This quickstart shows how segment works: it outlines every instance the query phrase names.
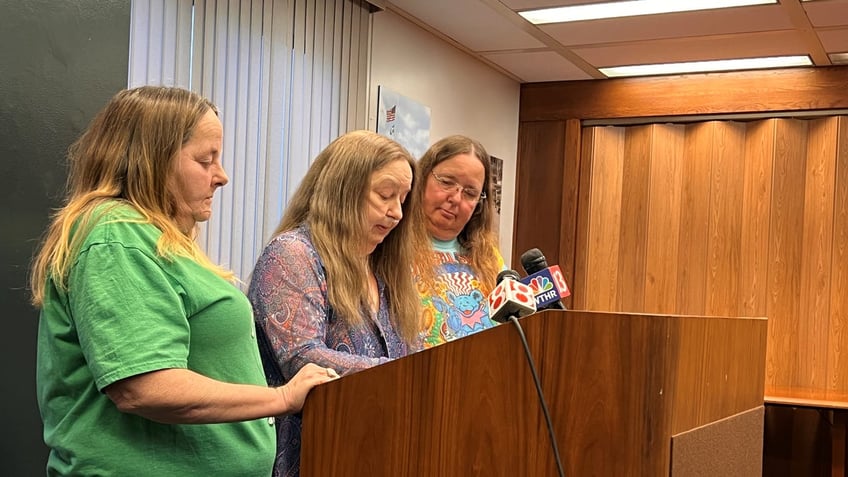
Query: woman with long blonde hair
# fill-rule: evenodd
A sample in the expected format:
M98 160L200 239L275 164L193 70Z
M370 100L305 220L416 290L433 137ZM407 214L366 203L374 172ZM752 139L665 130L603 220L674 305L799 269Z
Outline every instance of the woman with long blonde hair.
M399 358L419 348L418 340L420 307L410 267L417 250L425 241L421 221L410 217L418 208L410 192L418 178L414 160L406 150L395 141L368 131L355 131L339 137L317 156L292 198L279 226L257 262L248 291L260 336L260 350L270 384L276 385L289 381L307 361L334 368L344 375ZM299 475L300 416L288 416L278 422L278 455L274 470L277 476Z
M41 309L38 334L37 392L49 452L47 475L270 475L274 456L274 433L266 418L299 411L310 388L334 377L333 371L310 364L283 387L268 388L260 365L250 305L243 293L232 284L233 274L213 264L194 241L196 224L210 219L213 193L229 181L221 163L223 131L216 106L201 96L179 88L146 86L118 92L96 117L69 152L70 169L66 204L56 213L33 264L31 279L33 305Z

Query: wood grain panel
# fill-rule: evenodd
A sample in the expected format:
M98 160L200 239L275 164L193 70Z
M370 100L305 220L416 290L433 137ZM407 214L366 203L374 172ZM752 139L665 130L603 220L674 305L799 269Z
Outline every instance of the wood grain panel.
M672 429L689 430L682 421L672 426L673 411L689 408L696 399L704 409L721 409L721 419L762 405L761 366L764 355L765 320L549 311L521 319L551 413L554 430L567 476L668 476ZM509 323L316 387L310 394L303 412L302 475L395 477L400 475L527 476L556 475L543 418L517 332ZM688 369L702 376L720 375L743 382L758 399L719 394L728 390L714 388L705 380L689 376ZM713 342L731 337L721 351L704 356L701 350L714 348L703 340L706 336Z
M838 391L848 394L848 331L848 280L848 118L841 116L839 120L837 143L838 147L836 159L833 240L833 252L831 269L830 324L827 345L828 356L827 389Z
M589 235L587 267L592 272L587 277L587 285L586 310L615 311L618 284L618 258L621 217L622 197L623 148L625 136L623 128L604 127L595 130L593 146L589 212Z
M672 418L672 434L678 433L685 429L690 429L699 425L703 411L704 403L710 396L701 394L698 390L702 385L711 386L717 383L708 381L705 375L705 365L711 355L708 346L706 329L708 322L696 322L685 328L676 330L679 334L678 341L685 347L687 355L692 357L692 359L677 363L674 369L678 373L675 380L676 386L672 391L677 395L687 395L687 405L674 407Z
M668 416L664 415L663 402L657 398L663 390L672 386L667 366L675 359L668 335L669 325L667 319L616 314L584 314L580 312L570 312L559 319L547 320L538 331L539 342L532 338L538 332L530 328L525 329L532 347L539 350L537 357L546 392L553 419L560 420L563 413L567 416L566 425L557 428L558 439L565 443L560 449L575 449L564 459L565 475L663 475L669 447L662 433L645 439L651 428L659 429L668 426ZM616 436L615 449L603 444L610 436ZM568 345L563 348L563 336Z
M654 130L652 125L625 128L624 153L622 169L621 215L617 269L618 283L615 310L630 311L644 310L645 268L645 249L647 238L648 212L651 162Z
M645 301L644 312L653 313L674 313L677 308L678 251L679 247L681 202L682 198L682 161L685 132L684 126L665 124L652 126L654 135L649 183L649 199L645 269Z
M560 265L569 287L574 283L575 271L574 267L577 243L577 229L572 225L578 222L579 189L583 156L581 152L582 127L580 121L574 119L566 121L565 128L564 164L563 168L561 213L559 239L559 255L556 263ZM570 297L562 302L569 309L573 308L572 298Z
M769 339L766 364L767 374L766 388L800 384L800 365L797 359L801 347L809 345L798 340L798 328L802 326L799 301L802 237L805 165L807 134L807 122L783 119L777 122L775 145L771 215L770 219L769 270L767 313L769 320Z
M754 320L729 317L712 317L704 320L687 318L679 322L680 360L675 363L675 377L676 387L674 391L677 396L685 396L685 404L674 408L672 423L672 434L706 424L729 414L732 410L758 406L763 403L764 364L765 356L761 351L766 347L765 319ZM730 349L741 350L736 356L730 356L725 351Z
M574 280L572 284L572 309L584 310L588 309L587 296L587 286L590 274L588 266L590 251L590 217L592 190L592 181L594 166L594 158L593 154L595 139L595 128L589 127L581 129L581 171L579 179L577 219L574 232L576 245L574 265Z
M686 129L681 154L665 162L653 151L663 143L673 151L674 136L658 137L659 125L595 129L592 183L595 188L589 196L589 251L584 273L596 300L602 283L618 282L615 305L598 300L587 309L645 312L667 312L721 316L768 314L772 319L768 366L769 386L823 386L829 362L841 351L842 329L837 318L831 318L831 302L842 300L840 293L831 291L831 278L847 267L830 263L844 256L844 248L838 249L838 227L831 218L840 216L836 162L838 119L795 120L773 119L750 123L710 122L674 127ZM614 196L617 166L611 165L615 147L623 148L619 197ZM610 235L618 219L618 244L600 241L599 237ZM598 142L623 129L625 141ZM678 182L676 197L672 187L652 185L664 179ZM658 306L657 294L676 289L676 296L660 298L665 307ZM673 279L659 272L663 268L674 274ZM831 347L819 346L829 340L838 344ZM661 226L651 226L653 220L660 220ZM616 219L615 203L621 203ZM669 247L669 236L677 240ZM667 260L672 252L678 260ZM616 261L609 257L617 250ZM646 294L639 300L640 289ZM841 281L836 290L844 289Z
M766 119L737 125L734 133L702 123L687 123L682 152L675 169L654 153L646 176L632 160L633 142L625 152L618 177L609 165L611 150L598 150L596 133L608 128L583 128L581 137L568 140L582 146L584 163L579 171L563 170L563 182L579 173L575 224L560 224L560 249L572 239L564 233L574 227L574 308L639 311L640 299L633 289L644 288L640 311L751 316L769 315L766 387L770 389L801 389L812 386L848 391L848 232L848 118L830 119ZM522 85L520 121L565 121L641 118L662 119L695 115L759 113L780 115L848 108L848 66ZM655 182L678 180L678 198L661 189ZM610 195L611 181L619 180L619 196ZM638 256L644 251L644 273L640 277ZM647 189L633 181L641 174L648 182ZM610 304L610 287L616 291L615 304ZM647 216L647 226L636 221L639 216ZM744 127L744 138L740 142L738 129ZM660 145L656 132L651 147ZM570 200L562 200L563 215ZM603 252L616 253L615 261ZM636 133L628 126L625 136ZM674 247L668 241L677 234ZM662 293L674 292L672 299Z
M765 419L763 473L763 477L833 477L829 456L830 452L830 434L826 414L816 409L779 405L767 405Z
M703 315L705 310L706 298L706 282L707 250L709 227L710 182L713 153L714 123L698 123L686 126L683 161L680 236L677 261L677 313L682 314Z
M844 66L802 68L665 76L527 84L521 85L519 121L559 120L576 118L582 119L640 118L647 117L783 111L798 111L848 108L848 67Z
M712 166L710 180L709 225L706 276L706 307L703 313L710 316L739 316L740 303L738 275L741 259L741 250L740 246L742 223L742 200L744 188L744 169L745 131L745 124L730 121L720 122L709 122L713 129Z
M747 123L744 161L744 189L742 201L743 214L739 278L740 294L740 305L739 316L766 316L769 230L769 219L771 207L772 168L774 152L776 119Z
M545 447L530 448L526 442L545 442L546 436L537 397L528 368L514 329L510 325L491 329L485 339L457 340L453 346L441 346L374 368L369 369L312 391L318 398L309 397L304 414L303 441L320 443L311 449L305 447L302 452L316 452L321 456L330 449L335 449L334 459L304 459L301 475L328 475L337 476L452 475L447 469L464 469L463 475L491 475L507 477L515 475L509 467L493 468L490 463L499 461L505 451L513 454L516 461L526 458L538 475L552 475L555 471L553 460ZM510 393L502 393L503 376L512 376L525 384L513 387ZM472 357L476 358L473 366L457 366ZM494 432L479 433L481 423ZM524 410L518 413L504 410Z
M829 319L831 259L836 144L837 118L832 117L809 121L803 209L802 246L802 266L800 270L800 308L798 332L798 339L801 344L798 357L801 383L814 388L826 388L827 348L816 344L827 344Z
M564 160L563 156L565 140L565 122L550 122L526 123L519 126L516 195L522 200L515 200L512 268L520 271L520 255L531 248L539 248L550 261L559 256L560 228Z
M770 403L832 409L848 409L848 393L843 391L796 387L775 387L775 388L767 390L764 401Z

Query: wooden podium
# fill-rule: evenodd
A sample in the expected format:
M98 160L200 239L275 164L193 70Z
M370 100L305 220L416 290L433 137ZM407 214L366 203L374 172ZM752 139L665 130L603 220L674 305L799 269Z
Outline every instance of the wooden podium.
M545 311L520 320L537 366L551 416L566 477L607 476L651 476L762 475L763 395L767 321L763 318L730 318L565 311ZM301 476L326 476L557 476L556 467L541 406L517 329L509 323L319 386L311 392L303 411Z

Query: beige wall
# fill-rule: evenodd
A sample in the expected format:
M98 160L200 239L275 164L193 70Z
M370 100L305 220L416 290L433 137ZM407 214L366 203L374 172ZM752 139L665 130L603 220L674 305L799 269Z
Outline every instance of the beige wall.
M508 263L511 257L515 182L515 166L518 133L519 83L495 70L392 12L384 11L373 15L372 53L370 73L369 109L368 128L376 131L377 92L379 84L431 108L430 143L450 134L464 134L481 141L490 153L504 160L503 193L499 234L501 251Z

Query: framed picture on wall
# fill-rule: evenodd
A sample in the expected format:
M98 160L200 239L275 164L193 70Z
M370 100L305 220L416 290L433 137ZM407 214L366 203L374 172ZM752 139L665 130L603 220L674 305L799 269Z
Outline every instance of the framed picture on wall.
M391 138L405 147L416 159L420 158L430 145L430 108L385 87L380 85L378 89L377 122L377 133Z
M495 210L494 228L496 235L499 231L499 225L501 213L502 190L503 172L503 160L497 157L490 155L491 173L493 195L494 196L487 200L492 200Z

